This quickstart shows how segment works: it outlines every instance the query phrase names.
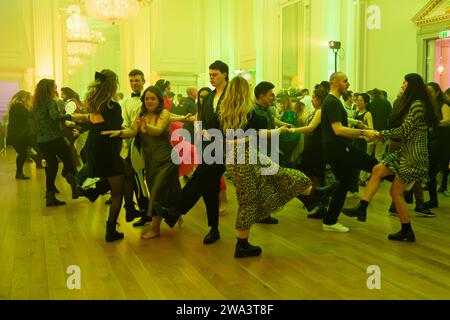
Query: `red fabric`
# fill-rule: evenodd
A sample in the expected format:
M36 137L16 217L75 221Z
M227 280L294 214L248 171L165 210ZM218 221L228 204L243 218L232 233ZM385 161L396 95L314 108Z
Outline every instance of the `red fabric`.
M177 139L172 139L172 135L175 130L183 128L184 124L181 122L171 122L169 130L171 139L171 143L174 148L178 151L179 156L181 160L181 163L179 167L179 176L183 176L192 172L195 167L197 167L196 163L199 163L200 160L196 150L195 146L191 144L187 141L181 136ZM190 154L184 154L187 149Z

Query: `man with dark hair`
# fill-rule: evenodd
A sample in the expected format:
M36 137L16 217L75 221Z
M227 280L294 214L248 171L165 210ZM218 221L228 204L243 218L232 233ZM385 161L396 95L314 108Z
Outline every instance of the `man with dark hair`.
M330 83L329 81L325 81L325 80L321 82L320 85L328 92L330 92Z
M124 192L125 210L132 212L137 216L142 216L140 220L133 225L140 226L152 220L144 214L148 208L149 199L148 191L144 179L144 175L143 171L145 167L143 159L140 153L140 142L138 138L123 139L121 156L124 160L126 184ZM134 122L139 116L141 112L142 104L140 98L145 82L145 78L144 74L141 70L135 69L129 72L129 83L132 91L131 95L126 97L120 102L122 109L122 116L123 120L122 127L127 128L132 126ZM133 191L136 197L141 213L135 209L133 199Z
M221 177L225 171L225 165L216 163L208 164L203 161L195 171L192 177L181 191L178 197L174 199L172 208L166 208L155 202L155 209L157 214L161 215L169 226L173 228L181 215L187 213L197 202L202 197L205 203L210 230L203 240L203 244L211 244L220 239L219 226L219 204L220 182ZM201 119L203 130L216 129L220 129L218 117L221 102L225 94L228 82L228 66L221 61L215 61L209 68L209 76L211 85L216 89L206 96L202 108ZM203 148L207 146L210 142L204 142Z
M287 126L291 127L292 125L284 122L274 117L272 113L268 109L272 104L274 99L274 95L273 90L275 86L269 82L261 82L256 86L254 90L256 102L255 111L257 114L265 118L267 122L267 129L270 130L275 129L276 126Z

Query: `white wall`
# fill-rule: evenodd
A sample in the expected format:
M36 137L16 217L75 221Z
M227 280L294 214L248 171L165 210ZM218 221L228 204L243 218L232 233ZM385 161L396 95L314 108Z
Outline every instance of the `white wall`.
M381 30L369 30L367 36L367 61L366 86L365 90L369 90L376 87L387 91L391 101L394 100L396 95L400 89L404 76L409 73L418 72L417 65L417 28L411 20L417 12L427 4L428 0L373 0L368 2L379 6L381 10Z

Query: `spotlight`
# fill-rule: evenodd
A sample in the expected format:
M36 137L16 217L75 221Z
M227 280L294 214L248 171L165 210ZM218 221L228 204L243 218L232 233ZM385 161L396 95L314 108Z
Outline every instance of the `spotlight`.
M330 49L334 49L338 50L341 49L341 42L339 41L329 41L329 47Z

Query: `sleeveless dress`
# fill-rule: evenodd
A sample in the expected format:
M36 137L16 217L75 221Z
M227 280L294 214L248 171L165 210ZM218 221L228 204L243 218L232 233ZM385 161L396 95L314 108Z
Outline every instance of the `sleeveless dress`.
M320 178L325 178L326 164L324 159L322 143L322 134L321 127L320 123L312 133L304 135L304 148L301 157L301 162L298 168L308 175L314 176ZM311 122L315 115L316 111L309 116L307 122L306 126Z
M353 146L358 149L362 151L367 152L367 144L366 140L357 138L353 140ZM358 120L364 122L364 118L366 114L369 111L366 111L360 114L359 115L357 110L354 117L355 120Z
M292 169L279 167L279 165L275 163L266 155L260 152L247 141L242 143L235 141L226 141L226 168L235 186L238 204L239 206L236 221L236 229L241 230L248 230L252 224L268 217L273 213L282 209L284 205L310 187L312 184L311 180L300 171ZM249 116L249 121L244 130L253 129L257 130L266 128L265 121L253 111ZM245 159L239 157L240 153L245 155ZM253 160L257 159L256 164Z
M122 139L118 138L111 138L108 136L101 135L101 131L114 130L120 130L122 122L121 108L118 103L111 101L108 108L107 106L102 114L104 122L94 124L90 122L88 137L86 143L86 148L88 160L89 172L89 177L112 177L122 175L124 174L124 170L123 161L120 155Z
M174 152L174 159L172 159L172 147L169 136L169 132L166 130L159 136L151 136L150 134L139 132L142 143L146 174L146 180L150 195L148 215L152 215L154 203L157 202L163 206L170 207L181 189L179 178L179 165L175 164L178 159L178 155Z

